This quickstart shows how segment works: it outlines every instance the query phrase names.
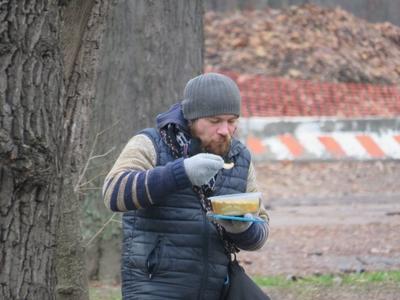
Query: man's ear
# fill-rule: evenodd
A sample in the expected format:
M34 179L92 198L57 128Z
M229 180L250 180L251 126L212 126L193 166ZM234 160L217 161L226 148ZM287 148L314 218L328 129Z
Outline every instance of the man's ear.
M239 136L239 131L237 126L234 130L233 134L232 135L233 137L238 138Z

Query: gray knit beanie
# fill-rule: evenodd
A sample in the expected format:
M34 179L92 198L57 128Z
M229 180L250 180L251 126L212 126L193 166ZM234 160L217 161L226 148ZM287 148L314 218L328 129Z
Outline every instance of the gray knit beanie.
M218 115L229 114L240 116L241 106L241 98L239 89L235 82L230 78L224 75L215 73L205 73L190 80L186 85L184 92L184 99L182 102L182 106L184 117L189 120Z

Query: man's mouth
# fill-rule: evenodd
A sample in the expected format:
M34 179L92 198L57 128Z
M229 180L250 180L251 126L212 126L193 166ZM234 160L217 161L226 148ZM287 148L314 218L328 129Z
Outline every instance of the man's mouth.
M220 144L227 144L231 141L230 140L229 138L223 138L219 139L213 142Z

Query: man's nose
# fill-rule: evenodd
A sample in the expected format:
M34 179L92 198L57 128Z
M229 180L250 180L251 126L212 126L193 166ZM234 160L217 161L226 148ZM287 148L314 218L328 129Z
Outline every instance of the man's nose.
M229 127L227 122L223 122L219 125L218 130L218 134L226 136L227 135L229 135Z

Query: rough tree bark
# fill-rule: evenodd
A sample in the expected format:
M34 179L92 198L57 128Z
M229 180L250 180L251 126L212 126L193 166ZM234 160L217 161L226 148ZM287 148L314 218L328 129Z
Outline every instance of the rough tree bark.
M64 62L64 77L67 84L66 94L65 127L72 129L66 133L67 141L63 150L65 167L64 168L64 188L61 197L61 212L60 221L57 233L57 258L56 262L57 286L57 299L88 299L88 287L86 267L86 250L83 245L80 224L82 216L81 211L80 179L84 164L87 159L87 140L90 127L89 122L91 111L94 105L95 85L97 77L98 55L103 35L106 17L110 6L109 1L79 0L72 0L62 10L63 25L61 29L61 40Z
M56 267L63 272L70 268L55 258L58 247L58 257L73 254L82 261L77 231L80 226L76 222L76 197L73 193L72 184L77 182L78 172L84 156L88 109L93 98L93 88L96 77L96 56L109 0L93 0L79 1L85 7L89 7L90 15L74 25L83 28L62 51L62 38L64 22L62 9L67 16L69 7L78 1L35 0L28 1L8 0L0 2L0 169L0 299L56 299L56 283L61 284L59 298L66 296L76 299L87 299L87 288L83 279L85 270L72 268L74 275L80 279L66 285L63 277L57 281ZM65 230L73 241L68 250L62 250L63 240L57 238L59 221L66 206L70 211L68 217L75 221L74 228L69 227ZM72 60L63 54L73 52Z
M93 182L93 188L101 186L105 175L126 142L141 128L155 125L155 116L166 109L172 104L181 99L184 86L188 79L202 72L203 58L203 30L202 17L203 9L201 0L166 0L160 1L138 0L134 1L119 0L110 12L102 49L96 90L95 117L91 123L94 128L90 131L95 134L109 128L100 138L96 150L97 154L107 153L114 145L117 149L103 159L97 160L90 177L101 174L100 180ZM92 276L101 279L115 280L119 275L119 264L114 263L119 260L119 249L115 245L120 245L118 236L112 242L103 235L98 237L105 240L90 245L90 259L97 259L97 263L92 264ZM103 222L111 215L102 202L100 191L87 198L91 203L89 207L103 215ZM117 222L110 224L119 230ZM109 127L119 121L114 127ZM98 228L102 225L97 223Z

